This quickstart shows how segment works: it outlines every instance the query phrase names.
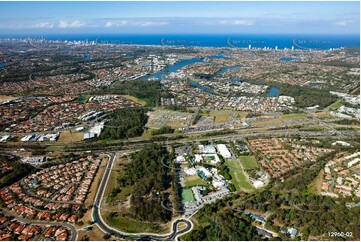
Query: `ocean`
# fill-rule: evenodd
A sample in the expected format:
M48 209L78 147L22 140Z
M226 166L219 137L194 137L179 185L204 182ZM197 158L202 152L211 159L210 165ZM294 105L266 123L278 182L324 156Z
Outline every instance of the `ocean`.
M96 41L97 43L143 45L156 45L179 46L219 47L250 48L262 48L266 47L274 49L276 48L280 49L289 48L301 49L301 48L325 49L336 48L348 46L360 46L360 39L359 35L279 35L261 34L254 35L228 34L172 34L49 34L47 35L1 35L0 38L26 38L30 37L36 39L44 38L48 40L89 41Z

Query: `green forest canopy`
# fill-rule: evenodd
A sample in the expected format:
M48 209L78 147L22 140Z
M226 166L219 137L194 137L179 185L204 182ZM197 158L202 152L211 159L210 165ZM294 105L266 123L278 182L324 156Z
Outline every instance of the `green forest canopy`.
M162 200L167 200L167 196L163 191L169 188L172 179L169 173L169 169L162 165L162 160L168 158L168 153L165 147L156 144L152 144L146 146L140 151L132 155L132 162L126 165L124 175L118 179L121 187L128 186L132 186L131 207L131 212L135 219L152 222L166 222L170 220L172 213L161 206Z
M147 109L141 108L125 108L127 109L122 109L114 111L110 116L109 114L110 121L106 122L106 125L104 130L100 136L100 139L121 139L139 136L143 134L144 127L148 120L148 116L146 115Z

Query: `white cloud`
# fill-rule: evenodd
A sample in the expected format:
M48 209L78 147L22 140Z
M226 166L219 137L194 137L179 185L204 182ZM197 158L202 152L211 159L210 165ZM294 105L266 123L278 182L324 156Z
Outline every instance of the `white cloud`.
M54 27L54 24L50 22L40 22L38 23L29 24L19 23L13 23L6 25L2 24L0 27L10 29L45 29L49 29Z
M25 28L25 25L24 24L12 23L8 25L3 25L3 23L1 27L8 29L21 29Z
M106 28L111 27L113 26L113 22L110 22L110 21L106 23L104 27L108 27Z
M77 28L82 27L86 24L79 22L81 21L77 20L71 22L63 20L61 20L58 25L59 28Z
M110 21L106 22L105 27L109 28L110 27L117 27L127 25L128 22L124 20L120 21Z
M104 26L105 27L109 28L112 27L133 26L140 27L145 27L162 26L170 24L168 23L170 22L162 21L150 21L132 20L114 20L110 21L107 21Z
M39 22L41 23L36 23L28 27L31 28L53 28L54 26L54 24L49 22Z
M234 19L230 19L232 20L221 20L220 19L219 24L228 25L244 25L249 26L254 24L254 21L250 20Z
M344 26L348 25L348 23L354 22L350 20L340 20L342 21L338 21L334 23L336 26Z
M147 27L158 26L162 26L170 24L168 22L164 22L148 21L141 21L139 22L134 23L134 25L142 27Z

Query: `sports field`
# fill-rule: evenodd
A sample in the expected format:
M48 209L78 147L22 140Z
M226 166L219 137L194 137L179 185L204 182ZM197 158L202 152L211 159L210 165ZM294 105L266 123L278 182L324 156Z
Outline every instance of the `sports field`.
M192 190L190 189L184 189L182 192L182 201L185 202L189 202L194 201L194 196L193 198Z

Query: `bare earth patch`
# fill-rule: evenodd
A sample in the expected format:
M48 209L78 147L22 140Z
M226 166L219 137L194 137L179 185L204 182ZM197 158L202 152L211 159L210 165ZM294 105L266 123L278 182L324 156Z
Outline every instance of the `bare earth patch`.
M62 142L66 143L77 142L81 141L83 138L83 132L77 132L69 130L61 132L59 137L58 142Z
M12 96L0 95L0 103L3 102L13 100L18 98L13 96Z

